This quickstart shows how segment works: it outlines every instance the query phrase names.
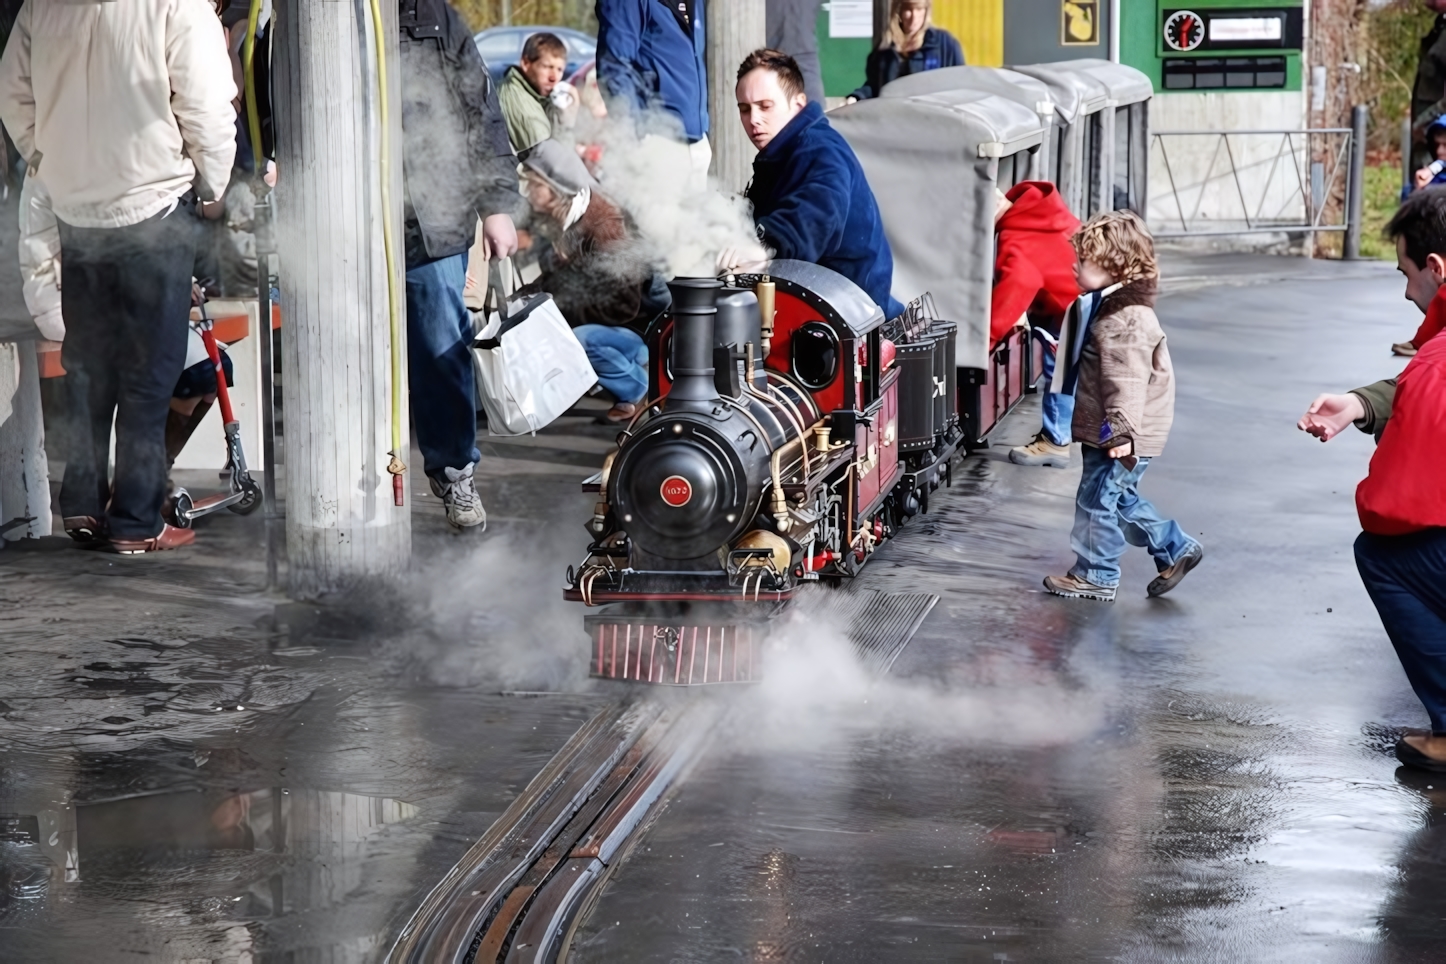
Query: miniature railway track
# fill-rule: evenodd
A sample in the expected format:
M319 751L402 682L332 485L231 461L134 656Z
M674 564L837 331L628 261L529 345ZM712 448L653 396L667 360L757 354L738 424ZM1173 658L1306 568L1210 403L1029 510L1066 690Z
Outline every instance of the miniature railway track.
M729 703L711 698L660 698L623 698L608 704L579 729L487 832L431 892L404 929L388 957L388 964L551 964L565 957L574 931L659 804L701 753ZM884 676L939 598L930 594L866 592L807 594L808 603L843 615L853 652L874 675Z
M396 964L490 964L557 961L588 904L657 804L698 756L721 707L713 700L698 700L668 708L655 699L612 702L584 725L432 892L407 925L387 960Z

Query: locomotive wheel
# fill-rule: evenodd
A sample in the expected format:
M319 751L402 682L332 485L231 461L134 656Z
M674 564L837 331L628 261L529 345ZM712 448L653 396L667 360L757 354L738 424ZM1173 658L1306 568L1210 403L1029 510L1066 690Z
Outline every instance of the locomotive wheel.
M254 480L248 478L241 484L244 494L242 499L228 507L231 512L240 515L247 515L255 511L260 505L262 501L262 493L260 487Z

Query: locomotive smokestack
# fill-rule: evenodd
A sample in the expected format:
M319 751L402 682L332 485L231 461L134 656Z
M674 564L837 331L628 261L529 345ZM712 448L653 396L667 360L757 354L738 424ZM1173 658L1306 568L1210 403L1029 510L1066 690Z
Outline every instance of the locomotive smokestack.
M671 292L674 321L672 344L672 366L673 384L667 400L669 408L675 403L711 403L720 397L714 381L713 351L718 292L724 285L715 278L693 277L679 277L667 283Z

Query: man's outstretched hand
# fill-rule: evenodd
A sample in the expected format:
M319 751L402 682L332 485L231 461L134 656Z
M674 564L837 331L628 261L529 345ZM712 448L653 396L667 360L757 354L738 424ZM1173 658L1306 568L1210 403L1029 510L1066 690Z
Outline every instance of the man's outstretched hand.
M1359 397L1352 393L1342 394L1323 394L1317 397L1297 423L1298 428L1326 442L1366 414L1363 403Z

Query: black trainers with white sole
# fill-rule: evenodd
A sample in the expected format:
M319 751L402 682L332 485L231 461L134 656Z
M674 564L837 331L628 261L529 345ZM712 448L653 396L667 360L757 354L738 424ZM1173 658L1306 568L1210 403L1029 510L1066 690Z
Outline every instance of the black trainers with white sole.
M470 463L459 470L449 467L444 470L444 479L429 477L431 488L434 494L443 500L448 524L457 529L476 529L480 532L486 529L486 512L475 486L473 475L475 463Z

